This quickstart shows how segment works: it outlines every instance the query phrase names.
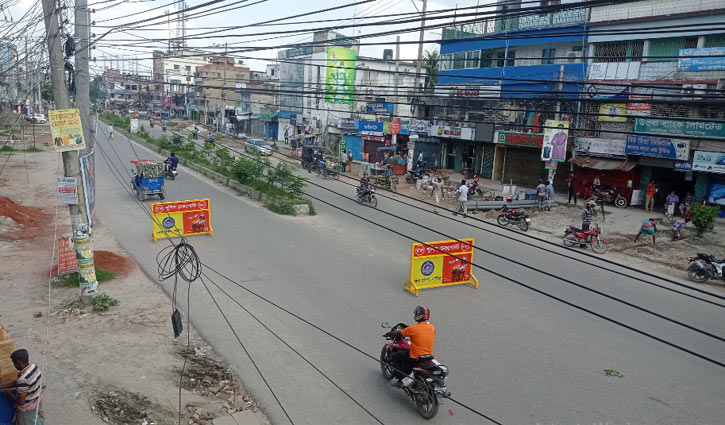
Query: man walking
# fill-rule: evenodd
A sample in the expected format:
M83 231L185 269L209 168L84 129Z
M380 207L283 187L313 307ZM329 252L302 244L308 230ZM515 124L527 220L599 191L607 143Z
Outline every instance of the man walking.
M442 190L443 184L442 180L438 177L435 177L432 181L433 191L432 189L431 195L434 196L436 204L439 205L440 201L443 197L443 192Z
M536 192L537 198L538 208L540 212L543 211L544 207L544 203L546 198L546 184L545 186L543 182L541 179L539 184L536 188Z
M109 139L112 140L113 140L114 130L113 125L111 124L109 124L108 129L109 135Z
M348 149L347 152L347 159L349 170L349 172L352 172L353 154L351 149Z
M41 406L41 372L37 365L29 363L29 355L27 350L23 349L18 349L12 353L10 357L14 366L19 372L18 378L5 384L0 385L0 389L11 388L16 387L16 396L11 395L8 391L3 394L12 399L16 406L16 415L15 419L17 425L44 425L44 417Z
M551 211L551 206L554 200L555 194L554 188L552 183L550 182L552 181L547 181L546 189L547 199L547 207L548 211Z
M466 184L466 180L462 180L461 185L457 190L459 206L457 212L462 213L464 217L467 216L467 201L468 187ZM456 213L453 214L456 215Z
M572 197L574 201L575 206L577 203L577 193L576 189L577 179L574 173L572 173L567 180L568 194L568 203L571 203Z
M654 197L657 190L654 179L653 181L652 179L646 187L646 198L645 207L646 211L652 211L654 204Z

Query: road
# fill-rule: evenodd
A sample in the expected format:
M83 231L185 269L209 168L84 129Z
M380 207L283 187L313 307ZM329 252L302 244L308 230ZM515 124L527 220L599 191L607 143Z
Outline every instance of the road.
M422 291L417 298L401 289L410 271L410 240L320 202L315 202L318 216L302 218L280 217L180 167L178 180L167 183L167 201L210 197L214 235L189 238L202 261L258 294L376 357L383 343L381 322L411 321L415 305L428 304L437 333L435 354L451 371L447 381L454 398L504 424L602 423L721 424L725 414L725 368L577 308L581 307L721 363L725 363L725 344L717 339L494 256L476 251L474 263L491 271L475 269L480 287L456 286ZM329 192L324 187L351 197L355 190L344 183L313 178L307 192L345 210L419 240L436 241L447 237L385 214L390 212L454 237L475 237L477 246L630 302L719 337L725 337L725 308L659 288L547 252L516 235L488 225L492 232L472 229L468 223L448 219L382 198L376 211ZM385 424L423 423L406 397L381 378L379 364L207 270L208 276L268 327ZM237 333L254 362L295 424L373 424L375 420L207 280L206 284ZM97 214L150 276L157 276L156 254L169 243L151 240L151 220L112 174L113 168L97 154ZM246 388L252 391L276 425L290 423L200 281L191 284L191 320L203 336L238 372ZM99 126L98 143L110 162L121 171L126 185L130 160L138 156L158 157L119 135L109 144L105 126ZM476 424L489 422L453 402L445 401L438 416L430 424ZM186 288L179 293L179 305L186 308ZM624 377L605 376L604 369L618 370ZM697 293L698 297L724 305L725 301ZM170 294L171 282L160 283Z

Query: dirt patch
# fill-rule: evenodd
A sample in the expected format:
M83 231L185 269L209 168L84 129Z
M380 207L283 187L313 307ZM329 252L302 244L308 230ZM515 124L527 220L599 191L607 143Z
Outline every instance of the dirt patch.
M16 226L0 234L0 239L13 240L28 239L36 237L42 234L44 229L50 225L50 215L43 212L41 208L24 206L17 203L8 197L0 197L0 216L9 218L14 222Z
M127 275L135 266L133 260L129 258L109 251L98 250L94 252L94 262L96 268L111 271L118 275Z
M139 424L148 425L152 424L165 425L172 425L176 422L172 420L174 414L151 402L145 397L136 393L126 391L113 387L108 387L101 390L89 394L89 400L91 408L104 422L116 425Z
M220 363L209 357L197 349L186 350L185 348L180 350L179 354L183 357L187 357L187 364L184 373L184 378L182 382L182 387L196 393L207 392L214 393L219 392L222 387L232 382L234 378L230 370ZM181 369L175 372L180 373Z

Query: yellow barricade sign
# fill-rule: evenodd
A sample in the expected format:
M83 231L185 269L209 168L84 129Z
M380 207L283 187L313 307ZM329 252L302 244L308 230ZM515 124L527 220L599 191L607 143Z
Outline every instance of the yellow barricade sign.
M156 242L159 238L176 237L208 233L213 236L213 230L210 221L210 206L209 199L201 199L184 201L152 203L153 238Z
M423 289L437 287L460 284L468 284L474 287L478 288L478 281L472 273L472 267L474 238L469 239L441 241L422 243L413 243L411 253L411 263L410 280L404 283L404 289L417 296L419 289Z

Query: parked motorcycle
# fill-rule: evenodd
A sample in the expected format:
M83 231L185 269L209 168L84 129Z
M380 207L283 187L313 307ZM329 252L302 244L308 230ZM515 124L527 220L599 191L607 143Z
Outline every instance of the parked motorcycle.
M362 189L359 187L357 188L356 201L362 204L366 204L374 208L378 207L377 206L377 199L374 193L374 186L370 185L369 184L367 192L363 196Z
M437 396L447 397L451 395L445 384L445 378L448 374L448 368L431 356L420 356L417 364L413 367L411 377L414 383L400 388L414 401L418 413L426 419L431 419L438 413L440 403ZM386 338L386 342L381 351L380 358L380 363L383 376L387 381L394 377L394 368L392 364L392 357L395 352L410 349L410 341L406 338ZM407 326L401 322L389 329L394 331L403 329ZM383 328L389 328L388 323L383 323Z
M614 203L615 206L619 208L625 208L628 206L628 202L626 198L622 196L619 188L615 187L608 188L594 187L593 190L592 199L597 202Z
M498 215L497 220L498 224L502 226L513 225L517 225L523 232L528 230L530 221L531 221L529 213L525 211L519 211L515 209L509 209L507 205L503 205L501 209L501 213Z
M723 269L725 266L725 259L719 261L712 255L701 253L697 253L697 256L689 259L688 276L691 281L699 283L703 283L710 279L723 279Z
M426 174L422 169L418 170L411 170L407 171L405 178L406 182L410 184L415 183L420 179Z
M600 237L601 231L597 223L591 230L584 230L571 226L570 226L565 230L565 234L563 240L564 245L568 247L572 247L578 244L584 246L589 245L593 252L600 254L606 253L607 247L607 242Z

